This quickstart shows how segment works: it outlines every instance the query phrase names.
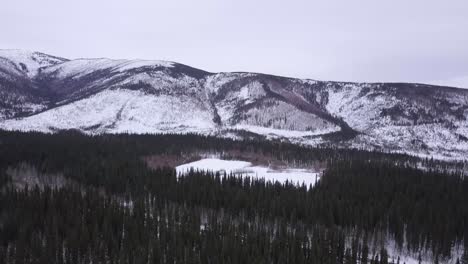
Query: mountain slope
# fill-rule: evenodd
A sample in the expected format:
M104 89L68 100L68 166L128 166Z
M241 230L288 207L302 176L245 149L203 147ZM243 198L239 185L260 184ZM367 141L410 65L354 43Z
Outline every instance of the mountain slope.
M64 129L78 129L88 133L182 133L191 132L224 136L240 136L245 131L263 136L311 145L332 144L342 147L353 147L404 152L441 158L464 158L468 156L468 90L419 84L389 83L348 83L305 80L253 73L211 73L173 62L136 60L88 59L69 60L34 52L0 51L0 94L3 99L0 105L0 128L11 130L35 130L49 132Z
M56 57L37 52L28 52L17 50L0 50L0 98L3 98L0 102L0 119L11 118L36 112L46 108L47 100L46 96L37 88L38 84L34 79L44 68L61 63L66 61L66 59Z

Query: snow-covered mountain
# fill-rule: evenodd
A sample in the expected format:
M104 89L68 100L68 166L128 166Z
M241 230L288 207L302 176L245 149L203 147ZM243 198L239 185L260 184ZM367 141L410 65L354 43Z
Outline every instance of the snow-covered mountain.
M0 50L0 129L51 132L64 129L78 129L88 133L180 133L191 132L235 137L257 135L310 145L333 144L344 147L355 147L403 152L439 158L452 158L463 159L468 157L468 90L419 84L393 83L353 83L331 82L297 79L254 73L211 73L174 62L137 60L89 59L70 60L35 52Z

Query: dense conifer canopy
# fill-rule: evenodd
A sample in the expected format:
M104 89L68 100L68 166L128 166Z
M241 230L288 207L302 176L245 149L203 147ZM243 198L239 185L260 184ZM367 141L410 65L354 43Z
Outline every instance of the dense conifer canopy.
M331 263L397 263L386 250L386 241L394 241L398 249L416 255L420 254L429 255L435 261L449 258L453 247L468 241L468 180L463 175L462 170L466 164L422 160L406 155L326 148L307 148L279 142L250 141L244 142L194 135L104 135L92 137L69 131L51 135L35 133L0 132L0 263ZM143 158L149 155L181 156L195 152L218 153L252 153L296 164L326 163L326 168L321 179L314 188L267 182L261 180L201 171L192 171L184 177L178 177L173 167L150 168ZM59 179L52 183L18 187L11 169L25 163L38 171L39 178L54 175ZM460 259L460 263L467 263L466 254Z

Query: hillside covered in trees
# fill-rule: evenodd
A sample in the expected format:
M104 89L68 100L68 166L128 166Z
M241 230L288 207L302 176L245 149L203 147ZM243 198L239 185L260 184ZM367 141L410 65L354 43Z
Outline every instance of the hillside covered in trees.
M466 175L467 163L450 163L412 157L407 155L327 148L308 148L281 142L239 141L195 135L112 135L89 136L70 131L55 134L0 132L0 263L281 263L369 263L374 264L405 263L404 256L410 256L422 263L468 263L468 179ZM319 182L313 187L274 183L256 179L203 171L191 171L184 176L177 175L174 166L178 161L195 157L201 153L216 153L227 159L248 157L304 166L323 166L323 174Z

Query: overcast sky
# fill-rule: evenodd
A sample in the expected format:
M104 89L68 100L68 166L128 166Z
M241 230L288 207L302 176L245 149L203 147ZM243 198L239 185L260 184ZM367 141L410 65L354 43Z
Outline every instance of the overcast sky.
M0 48L9 48L35 50L68 58L93 57L160 59L179 62L210 71L253 71L287 76L325 80L362 81L392 81L442 83L468 87L468 0L310 0L306 1L292 0L283 1L269 0L175 0L157 1L87 0L75 1L53 0L15 0L2 2L0 10Z

